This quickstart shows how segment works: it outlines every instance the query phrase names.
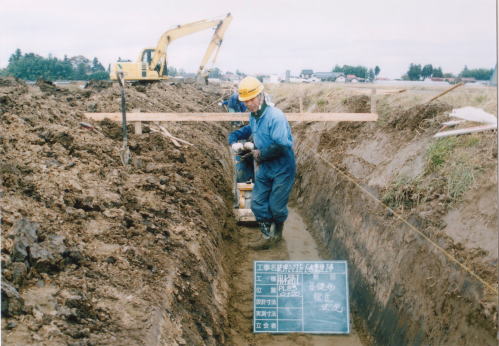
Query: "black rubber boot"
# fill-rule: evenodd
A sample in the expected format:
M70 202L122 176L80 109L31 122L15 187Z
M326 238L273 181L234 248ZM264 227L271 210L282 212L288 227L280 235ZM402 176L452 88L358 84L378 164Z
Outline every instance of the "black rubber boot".
M283 240L282 239L282 237L284 224L283 222L281 223L276 223L275 226L275 232L274 236L277 241Z
M265 250L271 248L274 244L274 236L273 238L275 226L269 222L259 222L260 232L261 230L262 235L262 239L258 242L255 244L251 244L250 247L251 248L255 250Z
M274 233L272 227L274 225L268 222L259 222L259 224L260 230L264 238L264 239L268 239L272 238Z

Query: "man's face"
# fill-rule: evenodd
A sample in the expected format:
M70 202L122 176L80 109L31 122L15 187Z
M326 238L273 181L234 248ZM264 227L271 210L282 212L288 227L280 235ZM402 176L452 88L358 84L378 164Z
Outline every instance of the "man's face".
M244 103L250 112L254 112L258 111L260 104L261 94L259 94L259 95L250 100L244 101Z

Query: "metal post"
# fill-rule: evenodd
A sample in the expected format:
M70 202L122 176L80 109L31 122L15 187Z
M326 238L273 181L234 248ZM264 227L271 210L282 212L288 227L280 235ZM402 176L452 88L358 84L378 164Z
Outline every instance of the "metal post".
M376 88L372 88L371 91L371 103L370 112L372 113L376 113Z
M117 78L121 88L121 102L122 122L123 146L120 155L123 165L128 166L130 159L130 152L128 146L128 136L127 127L126 110L125 87L124 73L121 71L117 71Z
M121 103L122 121L122 129L124 145L127 144L128 138L127 128L126 115L126 105L125 94L124 85L120 83L121 85ZM122 83L124 83L123 80ZM121 82L121 77L120 80Z

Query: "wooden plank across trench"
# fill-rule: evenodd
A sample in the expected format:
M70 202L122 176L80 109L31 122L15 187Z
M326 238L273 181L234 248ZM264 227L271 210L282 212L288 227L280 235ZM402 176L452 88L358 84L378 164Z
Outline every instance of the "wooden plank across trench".
M126 113L127 122L167 122L190 121L248 121L249 113L229 113L226 112L222 113ZM336 122L343 121L355 122L378 121L378 114L374 113L309 113L303 112L301 113L284 113L289 121L317 121L321 122L328 121L332 121ZM113 121L122 121L122 113L84 113L87 118L98 121L109 119Z

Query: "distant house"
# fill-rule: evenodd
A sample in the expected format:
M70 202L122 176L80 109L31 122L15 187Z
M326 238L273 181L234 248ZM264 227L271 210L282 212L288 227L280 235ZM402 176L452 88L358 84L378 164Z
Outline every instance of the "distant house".
M476 81L477 80L473 77L469 77L471 78L461 78L461 81L464 83L475 83Z
M340 72L315 72L313 75L313 77L315 77L321 80L322 81L335 81L338 77L343 76L344 76L344 73Z
M346 77L343 75L339 76L335 79L335 82L344 83L346 82Z
M263 79L263 83L279 83L281 82L281 78L277 75L273 74L272 75L264 76Z
M451 84L458 83L456 82L462 81L466 83L467 82L473 82L477 81L473 78L464 78L458 79L460 78L446 77L431 77L430 80L434 82L447 82Z
M222 77L221 79L226 81L237 82L240 80L240 76L231 72L226 72Z
M215 84L219 84L221 83L221 79L219 78L208 78L208 83Z
M300 78L304 78L305 79L311 78L314 73L313 70L307 69L303 69L300 74Z
M320 82L322 81L318 78L313 76L313 77L307 79L307 78L302 79L302 83L313 83Z
M358 83L360 80L360 78L353 74L350 74L346 75L346 82L354 83Z

